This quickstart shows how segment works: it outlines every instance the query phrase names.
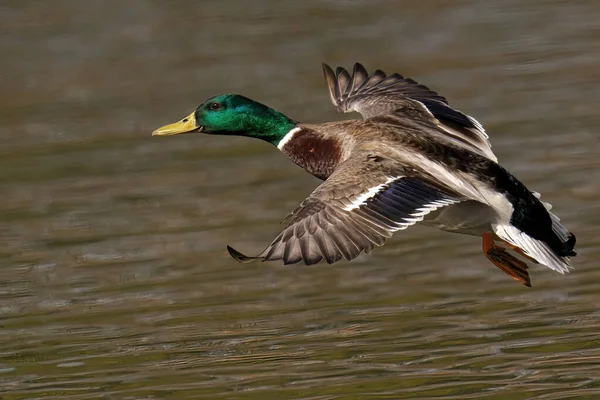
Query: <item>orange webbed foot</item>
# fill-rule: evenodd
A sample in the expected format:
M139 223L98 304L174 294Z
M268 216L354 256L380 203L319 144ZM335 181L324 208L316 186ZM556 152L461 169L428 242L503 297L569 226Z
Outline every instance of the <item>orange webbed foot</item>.
M531 283L529 275L527 271L528 267L527 264L510 254L505 248L495 245L492 233L487 232L482 235L482 248L485 255L494 265L513 278L526 286L531 287Z

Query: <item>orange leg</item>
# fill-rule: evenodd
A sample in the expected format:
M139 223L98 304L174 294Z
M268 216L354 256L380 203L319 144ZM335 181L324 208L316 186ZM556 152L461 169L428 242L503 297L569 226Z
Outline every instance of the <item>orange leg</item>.
M482 248L485 255L492 263L504 272L516 280L527 286L531 287L530 277L527 271L528 265L507 252L505 248L495 245L492 233L487 232L482 235Z
M538 261L531 257L527 255L518 247L507 242L503 240L504 244L511 249L522 256L538 264Z

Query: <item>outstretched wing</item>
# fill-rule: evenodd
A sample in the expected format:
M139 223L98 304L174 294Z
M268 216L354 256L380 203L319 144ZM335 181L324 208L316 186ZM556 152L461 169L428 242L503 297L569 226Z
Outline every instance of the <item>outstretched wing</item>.
M386 163L385 159L362 152L349 158L284 220L284 229L266 249L256 257L248 257L228 246L229 253L239 262L248 262L254 260L283 260L286 265L301 262L312 264L324 260L329 264L344 258L351 261L363 251L368 252L381 245L395 232L406 228L422 220L425 215L441 207L465 200L461 195L432 181L425 176L418 175L414 170L404 170ZM356 183L356 176L360 176L362 183Z
M327 65L323 63L323 69L332 102L340 112L358 111L365 119L380 115L391 114L406 108L414 107L415 103L420 103L429 115L433 117L441 128L440 132L445 134L455 142L497 162L497 159L491 149L489 138L481 124L473 118L449 106L447 99L427 87L397 73L387 75L379 69L369 75L364 67L357 62L351 75L345 68L338 67L335 72Z

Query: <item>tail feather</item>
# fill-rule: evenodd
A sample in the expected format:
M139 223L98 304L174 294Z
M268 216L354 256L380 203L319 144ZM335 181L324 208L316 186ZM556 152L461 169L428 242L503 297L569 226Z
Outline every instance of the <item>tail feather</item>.
M552 220L552 230L557 237L562 241L562 245L563 253L560 255L569 256L575 256L578 254L573 250L576 243L576 238L574 234L570 232L560 223L560 219L555 215L549 211L549 214Z
M560 239L561 243L561 252L560 256L576 256L577 253L573 251L575 244L576 240L575 235L568 231L560 222L560 218L551 212L552 204L548 203L541 200L541 193L532 191L531 193L538 199L547 210L552 222L552 230L555 235Z
M551 269L563 274L568 272L572 267L569 258L558 254L546 243L540 240L533 238L512 225L498 224L492 226L497 236L506 241L518 247L528 256ZM572 247L575 242L575 236L567 232L567 236L565 246L571 248L569 255L573 255Z

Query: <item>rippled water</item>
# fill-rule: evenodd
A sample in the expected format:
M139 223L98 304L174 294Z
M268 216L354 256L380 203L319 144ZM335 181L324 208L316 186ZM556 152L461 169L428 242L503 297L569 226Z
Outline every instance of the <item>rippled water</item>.
M5 2L0 10L0 399L407 399L600 399L600 205L599 117L600 9L595 1L454 1L450 2L309 0L304 2L76 1ZM477 117L486 127L501 162L553 206L579 240L575 270L566 277L533 265L531 290L513 282L482 257L479 240L417 227L402 232L372 255L330 266L284 267L276 263L239 265L225 253L226 243L251 253L261 249L278 233L278 222L319 183L266 144L242 138L196 137L151 138L152 129L185 116L206 97L223 92L243 93L308 123L343 118L330 106L319 62L350 66L354 61L411 76L446 95L454 106Z

